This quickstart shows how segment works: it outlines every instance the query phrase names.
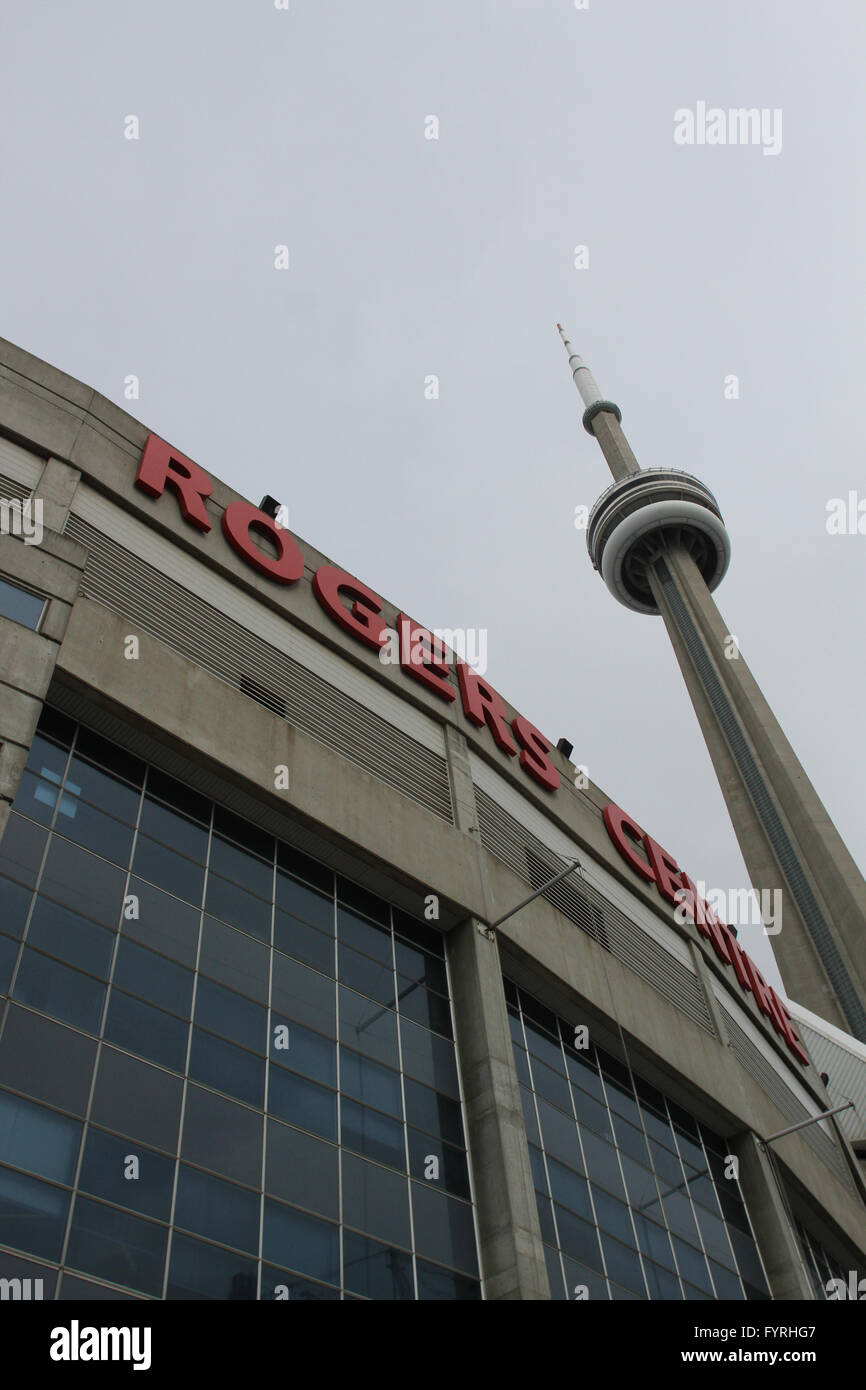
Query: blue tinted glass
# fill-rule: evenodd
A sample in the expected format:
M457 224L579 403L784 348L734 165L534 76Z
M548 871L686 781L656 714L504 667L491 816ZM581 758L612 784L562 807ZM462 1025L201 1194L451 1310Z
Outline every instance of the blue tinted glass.
M128 1207L144 1215L167 1222L170 1214L174 1161L143 1147L128 1138L121 1138L90 1128L87 1136L79 1181L81 1190L121 1206Z
M166 1297L170 1300L252 1301L256 1299L257 1278L256 1263L241 1256L198 1241L176 1232L173 1237Z
M105 985L94 979L29 949L25 949L17 973L14 990L14 996L23 1002L92 1033L98 1033L105 993Z
M9 815L0 843L0 873L19 883L34 887L40 868L47 838L46 830L14 812Z
M116 929L124 900L125 875L123 871L84 849L74 845L55 833L50 844L40 884L40 895L56 901L82 915L112 929Z
M65 790L70 797L79 797L119 820L134 824L137 818L141 791L109 772L76 755L71 758L67 774Z
M0 1168L0 1244L54 1261L58 1261L63 1240L70 1198L70 1193L22 1174Z
M25 770L20 779L13 804L17 810L44 825L48 825L52 818L59 794L59 778L52 774L42 777L38 777Z
M333 898L317 892L283 873L278 871L276 877L276 905L285 912L315 926L333 938L334 932L334 905Z
M286 1024L276 1024L278 1028L286 1031L272 1032L271 1059L307 1076L336 1088L336 1043L295 1023Z
M450 1007L448 999L427 989L422 985L398 976L398 1006L400 1013L433 1030L449 1038L453 1036Z
M329 975L334 976L334 937L276 909L274 919L274 946L279 950Z
M192 972L157 954L124 938L119 943L113 979L114 984L174 1013L189 1017L193 982Z
M402 1046L403 1068L407 1075L455 1098L460 1098L454 1047L452 1042L421 1027L405 1017L400 1018L400 1034Z
M68 758L68 750L38 732L33 738L27 760L27 768L37 776L47 778L52 782L59 785L65 771Z
M0 615L33 630L38 626L45 600L38 596L10 583L4 579L0 579Z
M274 957L271 984L271 1007L274 1013L314 1029L335 1038L335 989L333 979L322 975L300 963L278 954Z
M136 843L133 865L134 872L146 880L197 906L201 903L204 875L204 868L194 861L184 858L146 835L139 833Z
M636 1252L604 1233L602 1238L608 1277L632 1292L645 1296L645 1289L640 1260Z
M195 1233L249 1252L256 1252L258 1240L259 1198L255 1193L181 1164L179 1169L174 1221L177 1225Z
M262 1271L261 1300L314 1301L339 1301L341 1295L337 1289L312 1282L264 1264Z
M105 1038L121 1047L176 1071L184 1071L188 1033L187 1023L128 995L117 989L112 989L105 1025Z
M232 1096L258 1108L263 1108L265 1063L263 1058L243 1050L224 1040L197 1028L193 1028L189 1073L190 1078Z
M369 1157L403 1170L406 1164L402 1124L398 1121L341 1097L341 1143L345 1148L352 1149Z
M157 1297L161 1294L167 1236L168 1229L79 1196L76 1202L65 1261L70 1267Z
M397 971L409 980L417 981L444 996L449 994L445 965L442 960L432 956L400 939L395 937L395 958Z
M424 1130L457 1145L464 1145L464 1138L460 1106L458 1102L428 1087L407 1078L405 1082L406 1114L407 1121L416 1128Z
M0 936L0 995L6 995L16 960L19 947L18 942L7 936Z
M208 874L206 909L215 916L253 936L265 941L270 940L271 916L271 904L247 891L242 887L218 875L211 869Z
M337 913L337 932L340 942L378 960L387 966L393 966L392 940L390 931L387 927L375 924L340 906Z
M579 1262L600 1271L602 1266L598 1237L595 1227L555 1203L555 1213L561 1248L563 1252Z
M405 1247L410 1245L409 1198L406 1176L344 1151L341 1155L342 1200L342 1218L345 1225L353 1227L382 1240Z
M50 901L37 896L28 930L27 943L90 973L106 978L109 970L115 937L113 933Z
M427 1134L409 1128L407 1132L408 1139L410 1172L412 1177L422 1181L429 1181L431 1186L469 1200L471 1196L465 1151L447 1145Z
M395 1008L396 994L394 974L391 966L357 952L340 941L338 952L338 975L342 982L387 1006Z
M0 932L6 933L10 936L18 938L22 936L32 896L31 889L15 883L4 877L0 877Z
M301 1128L330 1139L337 1139L337 1098L335 1092L281 1067L271 1066L269 1075L267 1108L268 1112Z
M402 1116L402 1103L400 1077L398 1073L342 1046L340 1052L340 1089L346 1094L363 1103L398 1117ZM427 1094L435 1100L435 1093L428 1091Z
M234 844L215 833L212 838L209 865L211 870L241 886L259 897L270 901L273 890L273 849L269 861L260 858Z
M399 1065L397 1043L397 1022L395 1014L379 1004L340 985L340 1038L350 1047L396 1069Z
M72 1184L81 1132L81 1123L0 1090L0 1161L62 1183Z
M141 809L140 830L192 859L203 862L207 856L208 829L146 794Z
M223 1035L240 1045L261 1053L265 1052L267 1011L250 1000L207 979L199 978L196 995L195 1020L198 1025Z
M593 1218L589 1197L589 1191L586 1179L548 1156L548 1168L551 1193L555 1201L562 1204L591 1222Z
M271 1200L265 1199L262 1256L270 1263L293 1269L326 1283L339 1284L339 1249L338 1226Z
M414 1300L414 1290L411 1255L347 1230L344 1235L344 1279L345 1287L376 1301Z
M477 1256L472 1209L469 1205L413 1181L410 1184L416 1249L419 1254L457 1269L474 1277L478 1274Z
M133 839L133 827L82 801L77 801L66 792L61 798L55 829L69 839L90 849L119 865L127 867Z
M269 1195L335 1220L339 1218L339 1151L335 1145L325 1143L292 1127L269 1120L268 1127L266 1178L265 1186Z

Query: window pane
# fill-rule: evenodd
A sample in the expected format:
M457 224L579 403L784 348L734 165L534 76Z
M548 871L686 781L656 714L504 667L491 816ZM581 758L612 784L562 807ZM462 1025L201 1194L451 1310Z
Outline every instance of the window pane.
M394 931L412 944L444 959L444 938L442 933L429 925L414 918L399 909L393 908Z
M69 1193L22 1174L0 1168L0 1243L36 1256L59 1262L70 1198Z
M206 906L207 911L247 933L264 941L270 941L271 919L271 902L253 895L244 888L218 875L211 869L208 874Z
M181 1164L179 1169L175 1207L175 1224L195 1233L249 1252L257 1251L259 1200L255 1193Z
M548 1168L551 1192L555 1201L562 1204L589 1221L593 1219L586 1179L552 1159L548 1156Z
M265 1185L269 1194L335 1220L339 1220L339 1207L338 1148L270 1119L268 1125L268 1147Z
M445 965L442 960L416 948L399 938L395 938L396 970L410 980L415 980L445 996L449 994Z
M229 1038L240 1045L264 1054L266 1043L267 1014L265 1009L235 992L204 978L199 978L196 993L195 1020L198 1025Z
M407 1132L411 1176L421 1181L429 1182L431 1187L446 1191L469 1200L471 1195L470 1190L466 1156L463 1150L456 1149L410 1127ZM437 1172L433 1159L438 1163L438 1176L427 1177L427 1173Z
M189 1027L187 1023L128 995L117 989L112 989L106 1020L104 1035L106 1039L117 1045L178 1072L184 1071Z
M231 1301L256 1300L257 1274L255 1262L177 1233L173 1236L167 1293L168 1300L208 1300Z
M628 1206L612 1197L593 1184L592 1193L597 1223L602 1230L613 1235L626 1244L635 1246L635 1239Z
M336 1289L312 1282L278 1269L263 1264L262 1271L261 1300L286 1300L294 1302L305 1301L340 1301L340 1292Z
M131 786L103 768L97 767L77 754L70 760L65 789L68 796L79 796L92 805L121 821L133 826L137 818L140 799L140 788Z
M646 1292L639 1258L636 1252L605 1234L602 1238L608 1277L632 1292L645 1296Z
M563 1261L568 1290L570 1298L574 1298L576 1287L580 1285L586 1287L590 1300L608 1301L610 1295L605 1277L599 1272L573 1260L567 1256L563 1256Z
M582 1129L581 1135L588 1176L606 1189L624 1200L625 1194L620 1173L616 1150L588 1130Z
M351 1149L405 1171L406 1162L402 1123L341 1097L341 1142L344 1148Z
M554 1208L562 1251L581 1263L600 1271L602 1267L597 1231L594 1227L557 1204Z
M276 954L273 959L271 991L271 1007L274 1013L305 1025L329 1036L336 1037L336 1010L334 979L323 976L294 960Z
M113 980L114 984L176 1014L189 1018L192 997L193 973L155 953L123 938L119 944Z
M272 1062L281 1063L295 1071L334 1088L336 1087L336 1043L297 1024L291 1023L288 1027L288 1037L280 1034L280 1041L287 1041L288 1047L277 1049L274 1044L274 1035L272 1030L270 1055Z
M342 1046L340 1052L340 1090L357 1100L398 1117L402 1118L402 1100L399 1074ZM436 1093L428 1092L432 1097Z
M338 970L340 980L354 989L393 1009L396 1005L396 994L394 972L390 965L377 961L346 946L341 940L338 951Z
M164 1222L169 1220L174 1169L174 1161L141 1146L128 1139L119 1138L90 1127L87 1136L79 1181L82 1191ZM136 1164L129 1162L133 1158L137 1160Z
M276 876L276 905L286 913L313 925L331 937L334 935L334 905L333 898L318 892L279 871Z
M449 1000L425 988L421 985L398 976L398 1006L400 1013L450 1039L453 1036Z
M109 928L116 929L119 921L124 899L125 874L121 869L55 835L51 841L40 885L40 893Z
M206 827L146 794L141 809L140 830L182 854L201 863L206 860L208 841L208 831Z
M270 855L260 858L219 835L215 833L212 838L209 863L210 869L225 879L229 879L251 893L270 901L273 890L273 842L270 840L271 850Z
M83 1115L87 1106L96 1048L96 1041L10 1003L0 1044L0 1082L37 1099L60 1106L65 1110Z
M178 854L143 833L138 834L133 861L133 870L138 875L159 887L195 905L200 905L205 871L201 865Z
M0 936L0 996L7 993L12 974L16 962L19 947L18 942L7 936Z
M565 1077L552 1069L536 1058L533 1058L531 1064L532 1077L536 1092L554 1104L569 1116L571 1112L571 1093L569 1085Z
M17 882L35 887L47 838L47 831L14 812L9 816L0 841L0 872Z
M132 877L129 884L129 894L138 900L134 906L139 916L130 918L124 913L121 925L124 936L137 940L190 968L195 968L200 911L138 878Z
M354 1049L396 1068L398 1064L396 1016L381 1005L367 999L340 985L340 1039Z
M390 1243L406 1246L410 1245L408 1185L406 1178L390 1170L349 1153L341 1154L342 1182L342 1219L345 1224Z
M105 993L105 985L94 979L34 951L25 948L18 968L14 989L15 997L23 1002L92 1033L98 1033Z
M26 765L31 772L41 777L48 777L51 781L59 783L63 777L68 759L68 746L63 746L37 732L32 741Z
M0 1092L0 1161L44 1177L70 1185L73 1181L82 1127L80 1123L5 1092Z
M337 932L339 941L375 959L389 967L393 967L392 940L390 931L387 927L369 922L342 906L337 911Z
M16 884L4 877L0 877L0 932L7 933L10 937L21 938L32 898L32 889Z
M201 973L254 998L260 1004L267 1006L268 996L269 952L265 945L252 941L249 936L209 917L204 917L199 968Z
M543 1100L539 1098L538 1109L545 1150L571 1167L582 1170L583 1165L579 1147L577 1127L573 1119L553 1107Z
M156 768L152 766L148 768L147 792L150 799L155 798L207 827L210 823L212 806L210 800L192 789Z
M317 887L326 895L333 899L334 885L334 876L332 871L324 865L315 860L311 859L293 846L277 841L277 860L278 868Z
M67 838L92 850L116 864L124 867L128 866L133 837L133 827L122 822L83 802L77 802L67 792L61 798L55 829Z
M16 810L44 825L50 824L58 798L60 777L50 771L46 777L36 776L26 769L21 776L13 803Z
M277 909L274 916L274 946L279 950L333 977L334 973L334 938L298 919L288 915Z
M255 1187L259 1186L261 1177L263 1116L230 1100L191 1084L188 1088L183 1122L182 1157L191 1163L211 1169L224 1176Z
M113 933L50 901L37 896L27 935L27 944L59 958L90 973L107 979L115 938Z
M406 1100L406 1118L410 1124L458 1145L465 1144L459 1103L426 1086L407 1078L404 1083Z
M8 582L4 579L0 579L0 615L33 630L37 628L45 602L43 598Z
M264 1101L264 1059L200 1029L193 1027L189 1071L190 1078L261 1109Z
M94 1122L137 1138L140 1142L176 1152L180 1113L182 1085L181 1079L103 1045L96 1081L91 1118Z
M337 1135L337 1099L336 1092L281 1067L271 1065L269 1073L267 1111L300 1128L336 1141Z
M376 1301L413 1300L414 1296L411 1255L388 1247L366 1237L347 1231L344 1235L344 1277L345 1287Z
M424 1187L413 1181L411 1187L416 1249L418 1253L438 1262L451 1266L474 1277L478 1275L476 1248L471 1206Z
M390 924L390 909L388 903L366 889L348 880L337 876L337 899L348 908L386 926Z
M419 1026L403 1016L400 1021L400 1032L403 1056L403 1069L409 1076L458 1099L459 1091L454 1046L450 1041Z
M339 1284L339 1233L336 1225L270 1200L265 1199L262 1255L268 1262L296 1270L326 1283Z

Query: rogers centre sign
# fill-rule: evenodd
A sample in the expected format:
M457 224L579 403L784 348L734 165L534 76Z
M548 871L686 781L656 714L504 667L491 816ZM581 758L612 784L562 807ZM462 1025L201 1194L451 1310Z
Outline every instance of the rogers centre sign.
M476 727L486 726L500 750L510 757L518 756L523 771L549 792L560 786L560 775L548 755L550 744L540 731L519 714L509 721L504 702L497 692L462 660L450 654L440 639L401 613L396 619L401 669L444 702L452 703L459 694L464 715ZM304 574L304 557L294 538L260 509L242 500L231 501L221 517L224 537L238 555L258 573L281 585L294 585ZM204 503L212 491L212 482L204 470L152 433L144 445L135 484L151 498L160 498L167 485L175 493L185 522L206 535L213 527ZM360 643L378 652L388 640L389 628L382 616L383 598L346 572L326 563L315 572L312 583L314 596L330 618ZM255 540L256 534L270 538L277 555L268 554ZM452 664L456 672L457 684L452 683Z
M742 989L753 993L756 1004L801 1063L807 1067L810 1063L790 1015L784 1004L747 954L740 946L729 926L718 919L707 902L700 897L693 882L666 851L618 806L609 803L603 814L605 826L614 845L633 871L649 882L654 882L660 895L670 904L685 908L687 919L695 924L699 933L709 940L719 960L734 970ZM639 854L636 847L642 847L647 858Z

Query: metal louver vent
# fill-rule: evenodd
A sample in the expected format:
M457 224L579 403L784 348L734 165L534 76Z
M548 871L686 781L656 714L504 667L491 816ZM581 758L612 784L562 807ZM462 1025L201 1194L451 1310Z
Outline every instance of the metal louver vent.
M453 821L447 766L445 760L327 681L175 582L74 514L68 520L65 533L89 549L81 587L82 594L127 617L190 660L262 704L443 819Z
M773 1066L769 1063L722 1003L721 1007L734 1054L744 1068L762 1088L789 1122L793 1124L808 1118L810 1113L788 1088ZM837 1145L818 1125L812 1125L801 1131L801 1136L850 1191L855 1191L845 1160Z
M0 499L26 499L31 495L32 489L27 485L0 474Z
M705 998L695 975L585 880L579 880L577 871L543 895L567 918L653 987L680 1011L713 1036L715 1031ZM567 862L545 846L476 784L475 793L481 839L487 849L535 888Z

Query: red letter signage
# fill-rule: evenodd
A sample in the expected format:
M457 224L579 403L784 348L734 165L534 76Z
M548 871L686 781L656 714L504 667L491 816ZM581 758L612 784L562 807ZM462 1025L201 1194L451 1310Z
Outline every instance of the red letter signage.
M150 434L146 442L135 481L139 488L153 498L161 497L166 484L172 487L178 498L183 516L193 526L205 533L211 529L211 522L204 504L205 499L211 494L212 484L207 474L195 464L154 434Z

